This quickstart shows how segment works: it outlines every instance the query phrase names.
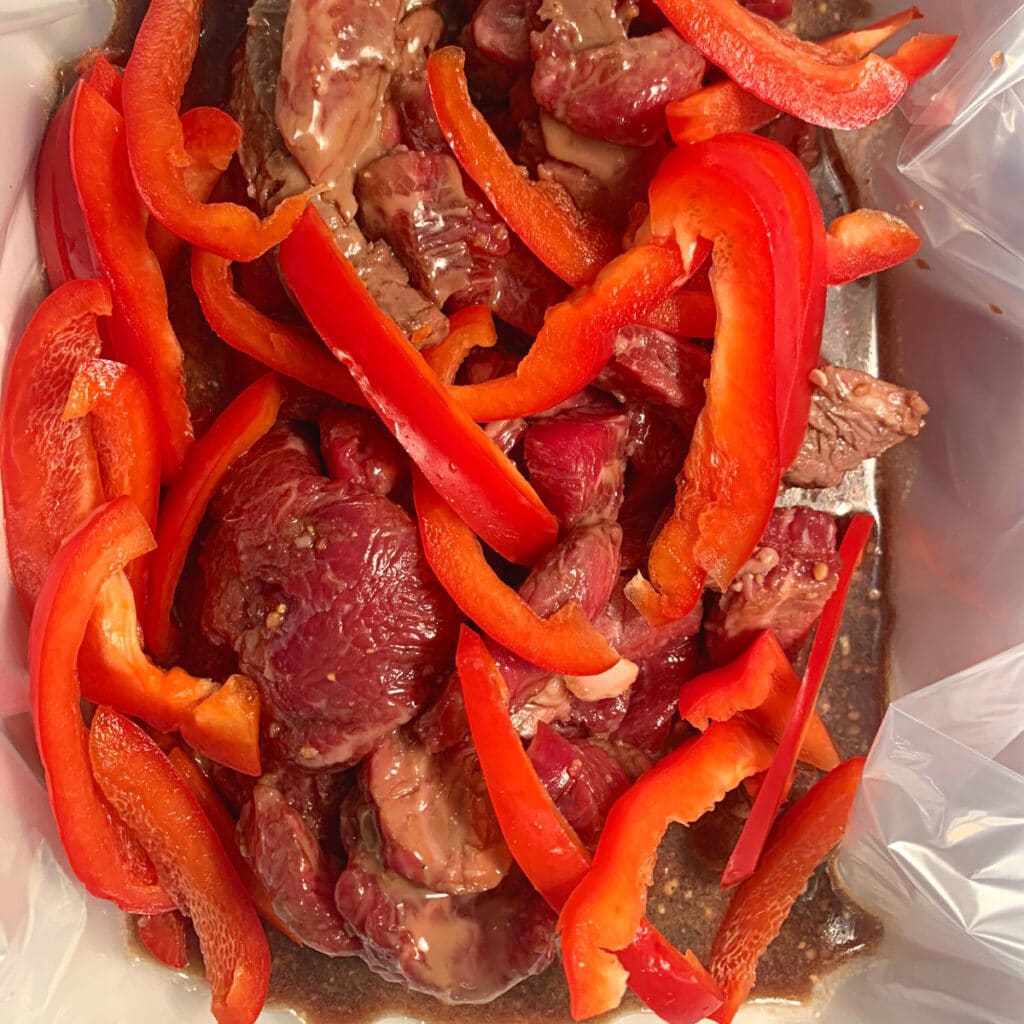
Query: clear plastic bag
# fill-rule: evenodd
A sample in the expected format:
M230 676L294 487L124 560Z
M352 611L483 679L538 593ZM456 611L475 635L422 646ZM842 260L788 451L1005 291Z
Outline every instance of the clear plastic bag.
M1018 125L1024 99L1024 7L1014 0L926 0L921 30L960 33L961 40L945 67L915 88L878 138L870 155L871 202L903 215L926 240L920 259L888 275L885 291L903 378L921 390L934 408L927 429L913 447L902 493L888 495L887 535L891 596L896 615L889 653L897 701L891 706L873 748L837 869L853 896L885 922L886 937L877 955L826 981L815 1007L747 1007L739 1019L836 1024L1013 1024L1024 1017L1024 646L1024 587L1024 401L1024 143ZM83 893L69 874L50 816L27 715L26 627L7 579L6 555L0 555L0 898L0 1018L8 1024L107 1024L143 1020L208 1021L208 994L201 985L125 955L121 915ZM0 110L6 131L0 170L0 343L8 353L43 292L31 211L32 164L52 97L52 66L101 38L111 12L104 0L0 2ZM906 6L904 0L880 0L872 6L877 18ZM270 1024L295 1018L269 1009L262 1018Z

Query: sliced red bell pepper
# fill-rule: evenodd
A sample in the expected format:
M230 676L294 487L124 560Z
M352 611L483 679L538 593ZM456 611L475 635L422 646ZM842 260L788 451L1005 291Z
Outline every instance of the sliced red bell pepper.
M122 71L112 65L103 54L99 52L96 56L91 69L87 75L83 74L84 69L80 60L79 69L80 76L85 78L100 95L118 111L122 113Z
M726 888L747 879L755 870L773 821L788 792L791 774L804 740L838 633L853 574L860 560L874 525L870 514L854 515L838 551L842 562L838 585L825 607L819 620L805 671L786 727L765 779L722 876L722 887Z
M462 409L393 322L383 315L315 210L308 209L280 250L280 262L287 280L309 320L337 358L347 365L372 407L426 477L465 522L493 549L511 561L529 564L554 543L558 524L514 465Z
M643 916L661 839L671 821L689 825L708 811L745 778L768 767L775 746L756 729L737 718L713 725L701 736L674 751L648 771L614 804L604 826L591 869L567 899L559 921L562 957L569 987L574 1020L582 1020L618 1007L626 987L626 975L615 953L632 943Z
M249 894L260 916L299 946L303 945L299 937L284 924L273 910L272 899L267 889L252 870L238 848L236 822L231 816L223 801L206 776L191 757L181 747L174 747L168 753L168 758L176 771L188 787L217 834L224 850Z
M639 321L656 309L687 277L675 245L651 241L636 246L612 260L592 282L546 312L542 329L514 373L482 383L453 387L451 391L463 409L476 421L490 421L523 416L547 410L587 386L611 358L615 337L620 328Z
M800 682L774 634L767 630L762 632L746 651L729 664L706 672L684 683L680 692L679 710L681 718L703 732L712 721L724 721L739 713L777 743L781 740L791 713ZM839 762L839 757L827 729L815 710L799 753L800 760L824 771L832 770Z
M140 513L126 497L99 507L69 536L51 562L35 604L29 635L29 666L35 734L54 817L70 866L89 892L133 913L158 914L175 907L136 843L123 826L95 782L89 759L86 727L82 718L76 661L97 594L107 578L154 545L151 533Z
M722 133L755 131L781 116L781 111L748 92L732 80L724 80L704 87L689 96L668 104L666 112L670 134L677 144L699 141ZM841 33L820 41L822 48L851 61L863 58L915 19L922 17L917 9L913 7L861 29Z
M174 483L167 492L162 503L157 531L157 548L151 560L148 599L143 617L143 630L148 648L159 661L167 661L172 657L176 645L171 619L171 613L178 581L190 547L209 502L230 466L270 429L276 419L285 394L280 380L275 374L267 374L245 389L218 417L204 436L193 445Z
M269 368L300 383L350 404L365 406L366 402L347 369L328 351L314 334L302 328L275 321L261 312L237 293L232 282L230 262L217 255L195 247L192 251L191 275L193 287L207 321L220 338L233 348L257 360Z
M901 65L901 54L914 54L914 70L937 66L950 51L956 36L918 36L903 45L891 59L872 54L857 60L846 59L820 45L804 41L774 23L754 15L735 0L655 0L678 32L711 62L724 70L737 84L770 105L808 122L830 128L857 129L877 121L894 107L913 80Z
M912 229L898 217L878 210L860 209L836 219L829 226L827 234L829 285L840 285L895 266L913 256L920 248L920 239Z
M734 144L744 136L723 136L672 151L665 159L650 189L652 227L656 235L676 235L685 262L693 260L700 238L713 242L711 278L718 314L706 403L698 418L673 512L654 542L648 558L649 583L640 573L627 585L627 597L650 622L659 624L686 616L697 603L708 575L722 589L729 586L757 543L771 513L780 479L775 364L778 351L796 350L802 336L802 314L797 247L785 195L770 173L751 160L747 147ZM731 258L741 250L744 259Z
M589 854L553 802L536 773L509 718L507 687L479 636L463 626L457 654L457 666L471 732L497 819L514 859L535 888L555 910L559 910L591 866ZM721 996L716 984L692 954L679 953L646 920L641 921L632 942L617 954L633 991L663 1020L671 1024L696 1024L720 1004Z
M253 260L283 240L299 217L308 198L308 193L286 199L263 222L249 209L233 203L203 204L190 193L188 180L189 156L185 148L184 135L178 112L184 87L189 76L199 40L202 0L152 0L137 34L123 79L123 102L128 153L137 190L153 216L176 236L234 261Z
M465 359L474 348L491 348L497 343L497 336L492 313L486 304L478 304L460 310L449 316L449 333L443 341L422 351L425 360L441 381L447 385L453 384L458 371Z
M602 266L619 252L618 240L612 231L585 219L571 201L559 201L556 193L529 179L513 161L470 98L465 72L465 52L458 47L445 47L430 54L427 70L430 93L439 124L463 170L485 194L500 215L527 246L548 268L572 286L579 287L593 280Z
M161 269L146 239L146 213L137 196L128 163L123 119L86 81L75 85L70 127L71 163L78 197L98 264L110 285L115 305L109 333L115 356L141 373L150 390L161 422L161 443L164 479L173 478L192 440L191 418L185 397L182 351L168 318L166 290Z
M864 765L864 758L853 758L835 768L789 809L775 825L756 871L735 893L717 932L711 950L711 971L726 992L726 1003L711 1017L720 1024L729 1024L753 987L758 960L777 935L785 919L817 866L843 836Z
M4 521L13 583L24 610L30 612L48 567L64 538L105 499L91 431L79 420L63 421L63 408L78 365L85 359L97 357L101 348L96 319L111 312L110 292L99 280L79 280L63 284L43 301L26 327L11 360L0 422L0 471L2 475Z
M230 163L241 140L241 127L230 115L216 107L195 107L180 116L184 147L189 159L184 175L185 188L197 202L205 203ZM147 239L166 276L187 244L152 217L147 225Z
M80 364L71 385L62 419L69 420L91 415L92 433L106 500L125 495L133 499L151 529L155 529L160 490L159 424L148 389L139 374L124 364L102 359L88 358ZM144 607L149 556L142 556L126 568L139 607Z
M138 938L154 958L166 966L179 970L185 968L189 962L186 919L177 910L163 914L139 917L137 924Z
M695 291L681 290L674 293L650 313L637 320L641 324L682 337L697 338L710 338L714 337L717 316L714 298L710 291Z
M212 1012L220 1024L253 1024L265 1003L270 975L270 950L254 906L205 814L164 753L135 723L107 708L98 708L90 728L88 749L96 779L110 803L135 834L155 865L159 877L181 911L190 918L198 936L206 975L212 991Z
M414 494L417 517L424 553L435 575L464 614L491 637L531 663L552 672L575 675L593 675L606 671L618 662L618 655L590 622L576 601L567 604L546 619L540 618L516 592L501 580L488 564L479 540L419 472L414 472Z
M228 766L243 774L257 778L262 772L259 743L261 703L259 693L253 681L244 675L234 674L194 707L178 726L180 736L198 752L218 763Z

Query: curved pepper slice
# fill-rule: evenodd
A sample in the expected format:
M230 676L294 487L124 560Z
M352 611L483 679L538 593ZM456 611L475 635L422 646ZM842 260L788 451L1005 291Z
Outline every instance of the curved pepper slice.
M126 497L99 507L65 542L52 560L35 605L29 634L29 666L35 735L57 828L70 865L89 892L133 913L157 914L174 908L174 903L160 885L137 844L123 827L95 782L88 755L86 726L82 718L76 661L97 594L107 578L153 546L152 534L139 512Z
M784 195L770 174L751 161L749 152L731 142L744 136L723 136L672 151L662 164L650 190L652 226L657 235L675 233L685 262L692 262L704 239L712 243L710 278L718 312L706 403L698 418L672 514L653 543L648 559L649 583L640 573L626 586L627 597L650 622L659 624L686 616L697 603L708 575L722 589L729 586L757 543L772 511L779 482L776 352L797 348L803 330L796 242Z
M137 928L139 939L152 956L166 966L179 970L185 968L189 961L185 918L178 911L171 911L166 913L152 916L147 915L139 918Z
M178 581L190 547L209 502L230 466L271 429L285 396L280 379L274 374L267 374L249 386L218 416L205 435L193 445L174 484L169 488L162 503L156 536L157 548L151 560L148 599L143 617L143 629L148 647L158 660L165 661L172 657L175 645L170 616Z
M199 40L202 0L152 0L137 34L123 78L123 103L128 153L135 182L143 202L156 219L178 237L234 261L251 261L284 240L304 208L308 193L284 200L264 222L248 209L233 203L203 204L189 190L187 170L190 164L178 111L184 87L189 76Z
M447 385L452 385L463 362L474 348L491 348L497 343L497 335L490 307L484 304L477 304L457 311L449 316L449 333L443 341L422 351L425 360L441 381Z
M920 248L920 238L905 222L891 214L871 209L859 209L836 219L829 225L827 235L828 259L828 284L839 285L894 267L913 256Z
M682 337L697 338L710 338L714 337L717 315L714 298L710 291L693 291L681 290L670 296L650 313L638 319L638 323Z
M593 281L547 311L542 329L512 374L479 384L456 386L450 390L462 408L478 422L516 418L547 410L587 386L611 358L616 335L622 327L642 320L660 305L687 277L675 245L653 240L636 246L613 259Z
M149 387L161 422L161 443L164 479L171 479L176 472L192 439L191 417L185 398L183 355L168 317L167 298L162 272L146 238L146 213L138 199L128 163L123 118L87 82L79 82L75 87L70 128L71 163L79 200L97 261L110 284L115 305L109 331L114 355L140 372Z
M723 69L738 85L774 107L808 122L828 128L857 129L877 121L894 107L911 83L910 71L917 72L929 63L933 68L946 57L957 37L943 36L916 36L887 59L872 54L857 60L846 59L820 45L804 41L774 23L751 13L735 0L655 0L678 32L710 61ZM901 65L906 59L911 65L906 71Z
M570 895L560 916L561 949L575 1021L617 1008L626 989L626 975L616 953L633 942L643 917L661 838L671 821L688 825L700 817L749 776L763 770L770 764L774 745L748 723L736 719L711 725L703 735L675 750L647 772L613 805L601 835L591 869Z
M168 759L191 792L219 837L222 846L248 892L260 916L299 946L304 945L297 935L289 929L274 911L270 894L239 851L236 825L222 799L193 759L181 747L174 747L168 753Z
M546 619L540 618L518 594L502 581L488 564L479 540L420 474L414 472L414 494L417 517L424 553L435 575L463 613L491 637L531 663L552 672L575 675L594 675L606 671L618 662L619 657L588 619L576 601L567 604Z
M571 202L559 202L553 193L528 179L521 168L516 166L481 114L475 108L470 97L464 69L466 53L457 47L445 47L432 53L428 61L427 72L431 98L441 128L462 168L482 191L509 226L547 267L572 286L579 287L592 281L601 267L617 254L620 248L614 233L585 220Z
M47 296L34 314L17 345L9 370L0 421L0 474L2 478L4 522L13 583L24 610L30 612L51 560L63 541L104 498L96 452L90 432L81 420L62 420L65 401L77 368L84 359L97 357L102 349L96 319L111 312L110 291L102 281L90 280L69 281Z
M826 604L818 623L805 671L790 716L774 757L722 877L723 889L749 878L755 869L773 821L789 790L791 775L806 735L842 620L843 611L853 575L873 529L873 518L867 514L859 514L853 518L840 545L839 553L842 565L836 589Z
M708 671L684 683L680 692L679 709L681 718L703 732L711 721L724 721L739 713L776 742L780 741L791 713L800 682L773 632L765 629L744 653L727 665ZM825 772L839 764L839 756L820 716L814 710L799 755L799 759Z
M463 626L457 654L457 666L471 732L497 819L512 855L533 886L555 910L561 910L567 898L591 866L589 855L554 803L538 777L508 716L508 693L503 680L479 636ZM666 1024L696 1024L720 1004L722 998L716 984L692 954L680 954L645 920L641 922L632 943L617 954L633 990Z
M843 836L865 762L863 758L854 758L843 763L823 778L785 813L774 827L756 871L735 893L716 934L712 947L710 970L726 992L726 1003L711 1017L720 1024L729 1024L753 987L758 960L779 932L782 924L816 867Z
M724 80L704 87L687 97L667 104L666 113L670 134L677 144L699 141L720 134L757 130L781 116L782 112L770 104L764 102L731 80ZM922 16L915 6L861 29L841 33L820 41L821 48L849 60L857 60L865 57L911 22Z
M271 319L237 293L232 282L230 261L199 248L193 248L191 260L191 276L193 287L207 321L220 338L233 348L250 356L276 372L349 404L365 406L366 402L347 369L335 358L311 332Z
M429 481L460 516L490 547L511 561L530 564L555 541L557 522L518 470L454 400L423 359L389 318L383 315L348 261L342 256L326 226L315 210L309 209L280 249L281 265L290 286L311 323L337 358L347 365L372 407Z
M71 385L62 419L69 420L91 415L92 430L105 497L109 500L123 495L132 498L151 529L155 529L160 490L159 425L148 389L139 374L126 365L108 360L87 358L79 366ZM126 573L131 581L138 607L144 606L149 556L142 556L127 567Z
M265 1003L270 975L270 951L253 904L206 816L163 752L138 726L109 708L98 708L90 729L88 750L98 785L154 862L158 876L178 906L193 922L202 951L206 976L212 991L212 1012L220 1024L253 1024Z

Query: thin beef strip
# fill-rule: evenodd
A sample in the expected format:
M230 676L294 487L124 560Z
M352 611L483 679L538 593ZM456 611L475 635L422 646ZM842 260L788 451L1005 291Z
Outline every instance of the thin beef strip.
M343 834L349 854L348 865L339 877L334 895L339 910L362 943L362 958L376 974L449 1003L487 1003L527 977L542 972L553 959L555 916L516 868L497 888L473 895L449 895L426 889L382 866L381 843L373 810L365 805L353 809L350 827Z
M860 371L827 365L812 372L811 379L815 387L810 413L808 430L798 457L785 475L785 482L793 486L812 488L836 486L841 482L845 473L859 465L864 459L876 457L908 437L915 437L923 427L928 405L918 393L878 379Z
M458 743L438 753L406 730L398 730L383 740L363 766L363 785L372 802L381 839L381 861L385 867L426 888L454 895L482 892L497 887L508 871L512 861L494 815L475 751L466 733Z
M840 561L836 551L836 520L831 514L802 507L775 509L757 548L729 590L712 601L706 621L706 636L709 653L714 664L723 664L740 654L762 630L771 629L788 655L797 653L837 584Z
M307 769L352 765L362 758L388 733L411 719L423 706L452 658L458 613L429 570L420 548L416 525L402 509L380 494L352 491L349 485L323 477L312 445L291 427L280 424L233 466L210 507L211 528L201 556L206 589L203 624L210 640L235 647L240 665L259 685L272 739L293 762Z

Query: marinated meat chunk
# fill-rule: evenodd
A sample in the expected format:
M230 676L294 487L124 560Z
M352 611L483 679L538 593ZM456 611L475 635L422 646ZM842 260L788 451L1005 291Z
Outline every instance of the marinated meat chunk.
M550 306L562 301L569 292L568 286L544 265L518 238L512 236L508 254L497 259L494 266L496 292L491 302L493 313L497 318L529 335L536 335L542 327L544 311Z
M340 772L306 772L289 765L282 765L264 774L258 782L263 785L273 787L299 815L316 842L326 849L340 854L339 817L341 803L354 786L355 779L352 773Z
M445 31L445 23L440 14L427 4L412 3L407 1L405 5L408 12L399 23L396 30L397 56L395 71L395 80L401 80L409 76L421 73L425 69L428 56L440 43Z
M259 685L271 735L288 758L306 770L355 764L392 730L410 720L425 704L452 658L458 613L431 573L420 548L416 526L404 511L381 495L349 493L347 486L323 477L312 445L291 427L280 424L232 466L210 508L211 528L201 556L206 592L202 626L211 640L234 647L242 667Z
M811 378L815 388L810 411L808 430L798 457L785 475L785 483L800 487L828 487L838 485L847 471L856 467L865 459L876 457L906 438L916 436L923 426L929 406L918 393L878 379L860 371L833 366L824 366L812 372Z
M630 21L636 12L636 6L630 2L620 3L615 0L542 0L537 13L541 21L561 23L569 31L577 49L595 48L625 40Z
M449 153L450 149L439 125L430 95L425 72L418 72L395 82L392 87L391 98L397 109L403 142L413 150L421 152Z
M801 507L774 510L758 547L729 590L712 603L705 623L709 655L715 664L723 664L741 653L762 630L771 629L788 655L796 655L837 584L840 562L836 549L836 522L831 514Z
M610 407L606 410L575 409L535 420L525 433L524 452L531 482L541 498L563 526L569 528L616 518L623 500L626 463L625 457L629 423L627 414L619 408Z
M356 810L347 843L350 859L335 888L335 899L340 912L363 943L362 956L370 969L390 981L401 983L449 1003L486 1003L526 978L544 971L553 958L555 915L516 869L499 886L485 893L455 896L422 888L381 865L380 842L372 810L364 807Z
M373 494L386 497L409 473L409 460L402 449L375 415L356 409L332 407L321 413L319 419L321 455L329 477L338 482L349 493Z
M706 67L703 57L670 28L650 35L616 41L606 45L580 50L576 33L569 24L558 19L532 38L535 63L532 81L533 94L539 105L557 119L580 133L624 145L643 146L656 142L666 132L665 107L669 102L684 98L700 88Z
M426 888L454 895L482 892L496 887L508 871L512 860L498 827L472 742L468 738L438 753L401 729L384 739L363 766L364 786L373 803L381 844L381 860L385 867Z
M541 723L527 753L538 775L558 808L584 844L591 847L596 845L609 810L615 801L630 785L630 780L615 759L602 748L586 741L575 742L558 735L550 726Z
M538 24L536 14L539 0L482 0L473 15L472 28L474 42L483 55L503 65L520 70L528 68L532 61L530 42L530 31Z
M348 928L334 901L334 889L341 871L341 860L322 848L301 815L285 798L271 780L263 779L255 786L250 800L243 806L238 828L240 850L271 895L273 908L284 923L309 947L330 956L347 956L359 952L361 944Z

